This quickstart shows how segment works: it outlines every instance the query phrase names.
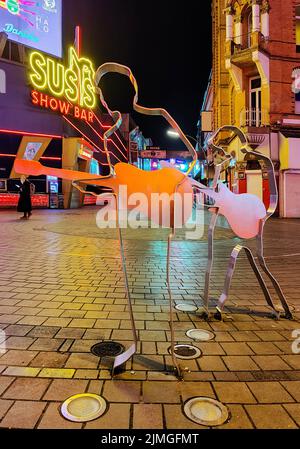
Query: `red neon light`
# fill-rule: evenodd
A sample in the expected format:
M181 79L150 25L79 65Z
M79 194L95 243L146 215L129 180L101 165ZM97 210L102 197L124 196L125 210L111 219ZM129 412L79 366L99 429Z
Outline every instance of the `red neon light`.
M107 129L110 128L110 125L102 125L101 121L99 119L95 113L94 112L94 116L98 122L102 127ZM121 144L124 148L126 152L128 151L126 147L125 146L116 132L115 131L115 136L117 137Z
M0 157L17 157L15 155L11 154L4 154L0 153Z
M93 130L98 137L103 141L104 141L104 138L89 124L91 123L86 122ZM110 151L109 152L114 158L120 162L122 162L115 154ZM117 148L126 159L126 156L124 156L120 149L117 146ZM111 139L108 139L108 142L111 142L115 144L116 145ZM104 152L106 151L102 150L103 153L106 153Z
M44 156L39 159L50 160L60 161L63 159L59 157L46 157Z
M41 137L52 138L61 139L64 137L59 135L54 135L38 133L33 133L22 131L12 130L4 129L0 129L0 132L3 133L13 134L20 135L37 137Z
M83 135L85 139L93 145L93 147L98 149L99 151L97 152L105 152L99 147L90 139L75 125L65 116L62 117L75 129L82 135ZM106 166L110 165L107 163L102 163L102 165Z

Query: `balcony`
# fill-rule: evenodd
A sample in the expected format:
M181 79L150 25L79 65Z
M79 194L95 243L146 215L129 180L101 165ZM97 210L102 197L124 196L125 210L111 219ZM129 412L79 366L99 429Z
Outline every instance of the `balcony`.
M254 127L258 128L266 126L268 126L268 115L266 110L262 109L243 109L240 114L240 126L243 127Z

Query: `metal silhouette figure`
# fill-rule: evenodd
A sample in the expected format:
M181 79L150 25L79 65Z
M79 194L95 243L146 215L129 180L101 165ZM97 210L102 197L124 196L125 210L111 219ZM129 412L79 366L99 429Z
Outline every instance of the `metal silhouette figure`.
M213 188L209 188L187 177L197 162L197 153L192 145L176 122L164 108L147 108L138 104L138 85L129 67L115 63L105 63L96 70L95 83L102 104L112 118L114 124L104 132L104 147L110 171L107 176L97 176L87 177L86 173L75 171L45 167L36 161L15 160L14 168L17 173L32 175L51 175L72 181L73 186L81 192L99 196L82 188L82 184L106 187L112 190L100 196L109 200L113 199L116 212L116 225L118 229L119 244L126 294L130 316L133 343L128 350L114 359L113 370L122 365L136 353L138 341L126 268L126 258L124 250L122 232L119 221L120 208L118 195L120 185L127 185L129 193L142 192L149 198L152 193L166 193L173 194L178 193L187 204L187 209L192 211L193 203L193 189L197 189L215 200L215 208L209 228L208 243L208 260L205 284L205 304L208 312L210 278L213 261L213 237L218 215L223 214L228 220L237 236L249 238L257 235L258 247L258 255L261 267L270 278L279 295L287 317L291 318L291 314L283 294L276 280L267 269L263 255L263 228L266 221L274 212L277 202L277 192L272 162L267 158L248 149L246 136L239 129L231 127L224 127L220 129L236 131L242 142L242 150L250 154L254 154L265 160L269 171L271 191L271 204L267 213L258 198L253 195L234 195L224 186L218 186L219 177L223 163L216 166ZM122 117L120 111L111 111L105 100L102 90L99 85L104 75L113 72L128 76L135 90L133 105L134 110L142 114L154 116L162 116L179 135L191 155L193 160L187 173L182 173L175 168L165 167L155 172L145 172L125 163L119 163L112 167L108 146L108 139L121 127ZM171 232L168 237L167 260L167 284L169 299L171 339L171 353L174 369L178 377L182 377L182 371L175 355L174 305L172 297L170 277L171 270L170 266L171 244L176 231L176 223L184 224L189 217L175 217L176 201L170 201L170 224ZM228 269L224 290L220 298L218 310L221 311L227 298L236 260L240 251L244 248L262 287L269 305L275 310L271 297L259 273L250 249L242 247L236 247L232 254L230 265ZM214 145L214 139L220 130L211 139L211 144L213 148L225 154L224 150ZM245 212L242 217L236 205L237 201ZM151 211L144 210L150 219ZM249 205L255 206L253 211Z

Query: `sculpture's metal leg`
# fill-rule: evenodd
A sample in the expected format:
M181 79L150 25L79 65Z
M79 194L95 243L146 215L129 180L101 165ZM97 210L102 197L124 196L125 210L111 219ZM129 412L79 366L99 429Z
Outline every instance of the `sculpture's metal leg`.
M256 263L253 255L249 248L245 247L244 247L247 257L252 268L261 287L268 305L273 309L275 317L279 319L279 315L276 309L272 300L271 295L268 288L267 288L266 284L259 271L258 267Z
M214 212L213 212L208 231L208 259L205 277L204 300L204 305L205 313L208 317L209 311L209 301L210 283L211 273L213 265L214 251L214 233L218 216L218 211Z
M134 318L132 306L131 296L129 288L127 272L126 265L126 260L124 250L123 242L122 233L119 221L119 205L118 198L114 194L116 202L116 210L117 212L116 216L116 220L118 231L119 243L121 259L124 279L126 295L127 299L133 337L134 342L129 349L115 358L112 373L113 376L115 368L122 365L128 360L136 353L137 349L137 335Z
M264 224L262 221L260 225L260 230L257 239L257 252L259 263L262 269L271 281L274 288L279 298L285 313L285 318L289 319L293 319L293 316L289 308L288 304L280 286L276 279L269 270L266 264L264 256L263 235Z
M240 252L243 248L241 245L237 245L233 250L231 254L227 269L223 291L219 299L217 308L217 313L219 314L218 318L222 320L222 314L225 304L226 301L228 297L232 279L234 272L238 256L239 256Z
M170 281L170 265L171 245L172 239L174 234L172 232L168 237L167 260L167 280L166 278L169 300L169 309L170 319L171 341L171 353L173 365L177 375L177 377L182 378L182 374L181 370L174 353L175 343L175 336L174 325L173 312L174 314L173 307L173 302Z
M225 281L224 288L219 300L217 308L217 313L221 314L224 308L226 300L227 300L231 283L235 268L238 256L239 256L240 252L244 249L249 262L263 291L264 295L269 306L273 309L275 317L278 318L278 314L272 301L270 293L258 269L257 265L255 261L252 253L250 249L241 245L237 245L232 252L228 266Z

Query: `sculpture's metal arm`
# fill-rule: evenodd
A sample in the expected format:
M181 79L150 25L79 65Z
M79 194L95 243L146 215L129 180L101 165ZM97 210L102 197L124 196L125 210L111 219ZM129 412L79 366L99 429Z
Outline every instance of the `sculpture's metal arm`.
M111 111L104 98L104 96L99 84L104 75L108 73L118 73L127 76L130 80L134 88L135 92L133 103L134 110L144 115L159 116L164 117L171 127L179 134L180 138L189 151L193 159L192 163L188 170L187 175L191 172L198 158L196 151L178 124L164 108L148 108L138 104L138 84L130 68L124 65L112 62L101 65L97 70L95 76L96 91L99 93L101 102L113 119L114 125L109 129L108 129L104 135L104 145L108 160L109 165L110 163L109 154L107 146L107 139L121 126L122 118L120 111Z

